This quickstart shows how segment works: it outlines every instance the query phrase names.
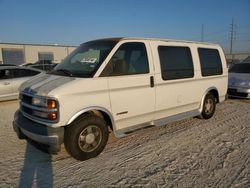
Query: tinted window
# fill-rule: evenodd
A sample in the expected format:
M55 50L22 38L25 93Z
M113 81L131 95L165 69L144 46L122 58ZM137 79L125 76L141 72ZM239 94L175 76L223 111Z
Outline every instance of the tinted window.
M42 65L33 65L29 66L29 67L42 70L49 71L53 69L56 65L57 64L44 64Z
M193 65L191 53L189 48L187 47L159 46L158 49L160 60L161 69L162 75L163 80L168 80L179 79L190 78L194 76Z
M11 70L13 78L25 77L32 76L33 76L39 73L39 72L33 70L21 69L13 69Z
M11 77L11 73L9 69L4 69L0 70L0 80L5 79L10 79Z
M138 74L142 74L149 73L149 68L147 54L145 45L142 43L130 42L132 43L128 43L122 44L113 56L101 75L102 76L116 76L125 75Z
M229 70L229 72L236 73L250 73L250 63L243 63L239 64L236 64L232 66Z
M222 66L220 56L218 50L214 49L210 49L200 48L198 50L201 67L202 76L207 76L218 75L222 74Z
M40 73L40 72L34 70L20 69L3 69L5 70L0 70L0 79L8 79L17 78L24 77L33 76Z

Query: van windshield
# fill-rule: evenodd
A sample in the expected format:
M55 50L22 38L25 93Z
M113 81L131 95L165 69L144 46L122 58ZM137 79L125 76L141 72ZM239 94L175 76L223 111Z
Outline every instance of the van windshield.
M108 40L98 40L96 41L92 41L85 43L81 45L68 56L49 73L49 74L53 74L66 76L77 77L83 77L88 78L93 77L96 72L102 63L113 48L117 42L118 41Z

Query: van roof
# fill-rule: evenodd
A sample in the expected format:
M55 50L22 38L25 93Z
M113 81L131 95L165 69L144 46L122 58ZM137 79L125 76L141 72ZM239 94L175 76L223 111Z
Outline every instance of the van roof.
M195 41L181 40L169 39L153 38L148 38L132 37L118 37L114 38L103 38L95 40L92 41L111 41L118 42L124 40L145 40L158 41L171 42L184 43L188 43L199 44L208 45L219 46L218 44L206 42Z

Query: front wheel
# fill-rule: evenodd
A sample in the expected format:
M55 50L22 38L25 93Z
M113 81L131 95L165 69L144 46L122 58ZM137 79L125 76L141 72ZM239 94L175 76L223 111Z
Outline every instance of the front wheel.
M200 116L200 117L204 119L208 119L212 117L215 111L216 107L216 101L214 95L210 93L208 93L205 97L203 104L202 112Z
M79 118L66 128L64 140L65 147L69 154L76 159L82 161L91 158L95 157L101 153L105 147L107 143L109 134L108 129L108 127L103 119L97 116L91 115L86 115L84 116Z

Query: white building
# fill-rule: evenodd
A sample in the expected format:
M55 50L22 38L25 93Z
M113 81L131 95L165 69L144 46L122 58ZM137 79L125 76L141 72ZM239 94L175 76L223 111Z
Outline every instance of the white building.
M64 58L77 47L75 46L54 45L32 44L28 44L6 43L0 43L0 64L14 64L18 65L26 63L34 63L39 60L51 60L57 63L61 61Z

